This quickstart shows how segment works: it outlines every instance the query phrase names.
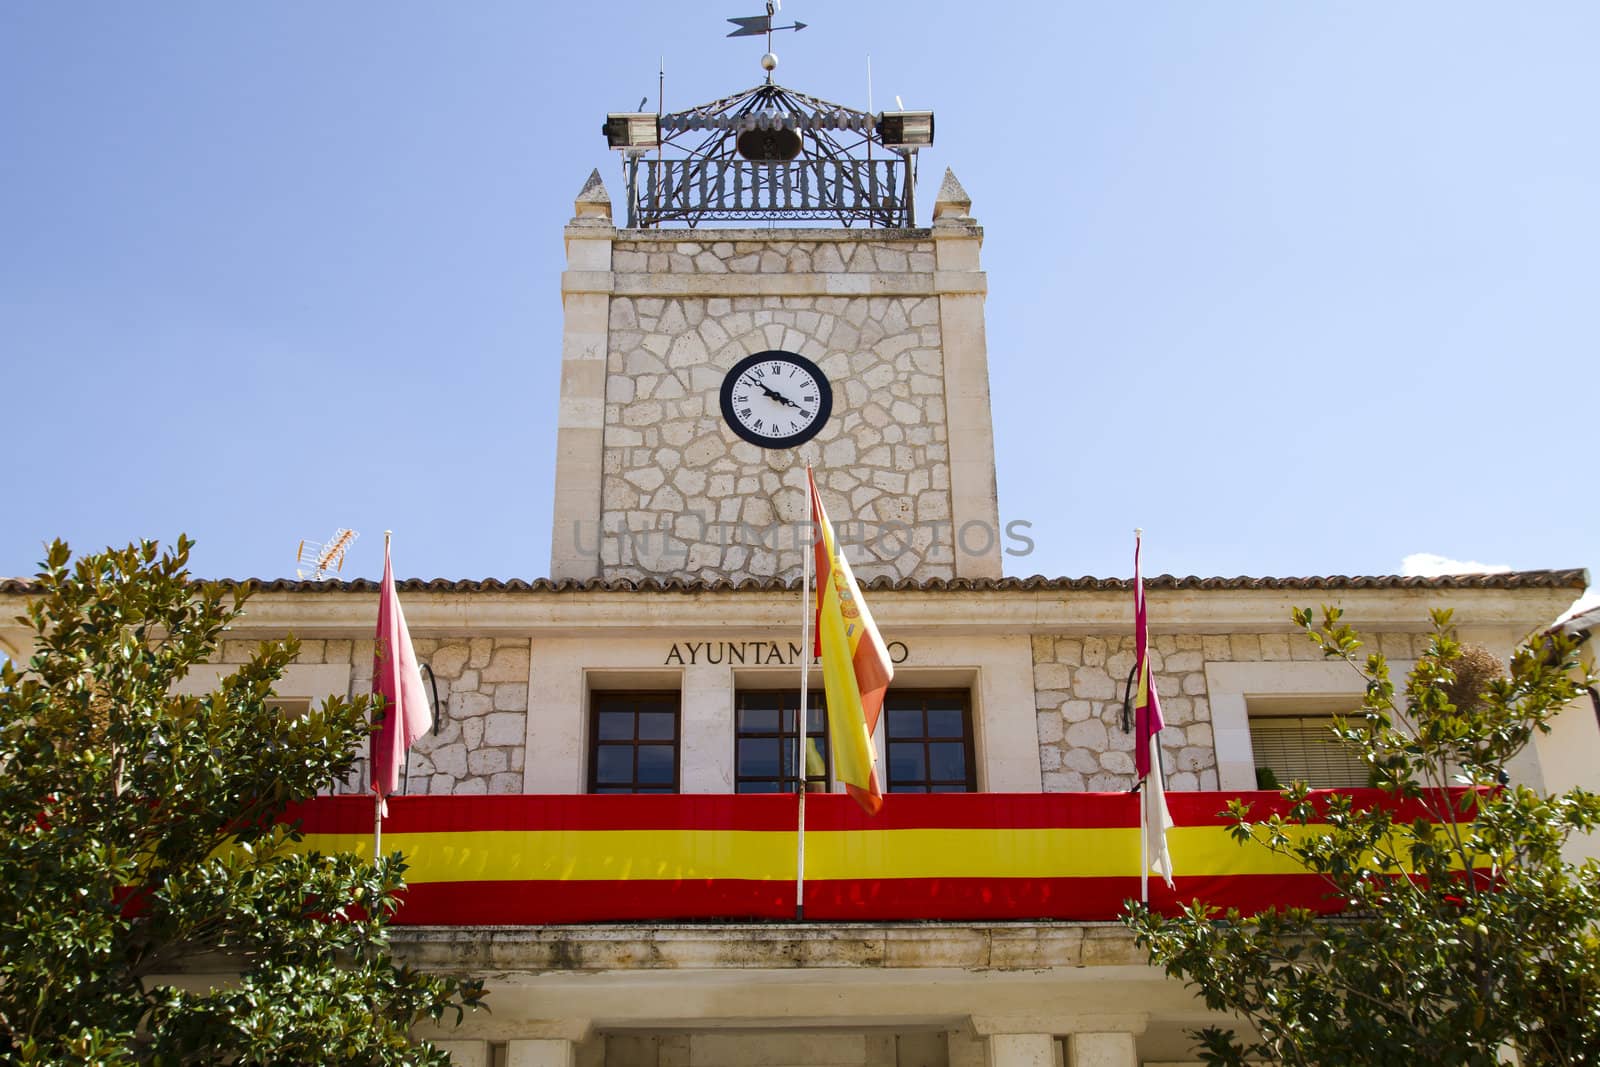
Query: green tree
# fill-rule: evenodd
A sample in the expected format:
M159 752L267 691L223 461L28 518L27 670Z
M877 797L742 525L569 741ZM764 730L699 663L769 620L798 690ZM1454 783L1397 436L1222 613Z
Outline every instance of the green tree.
M52 543L23 621L33 632L37 652L25 667L0 667L0 1060L58 1064L445 1064L445 1054L408 1041L408 1029L421 1018L458 1020L483 996L479 983L422 974L394 961L385 929L404 870L400 857L301 854L296 828L276 821L288 804L311 797L347 776L368 729L366 700L330 699L317 709L281 710L269 703L273 685L298 652L294 639L269 643L207 696L174 696L172 686L212 653L225 629L240 616L246 593L191 581L185 569L192 543L182 536L170 552L149 541L72 560L66 544Z
M1363 712L1338 721L1334 734L1363 753L1384 802L1355 805L1349 796L1313 793L1301 782L1283 791L1289 813L1256 820L1241 800L1228 805L1235 840L1258 843L1320 876L1344 910L1331 918L1285 907L1250 917L1198 903L1166 919L1134 904L1124 919L1155 962L1196 988L1210 1009L1235 1013L1256 1030L1246 1041L1219 1027L1195 1032L1206 1063L1232 1065L1256 1058L1293 1065L1489 1065L1515 1050L1524 1065L1600 1063L1600 866L1565 862L1561 849L1570 836L1600 824L1600 797L1579 789L1551 796L1508 782L1507 765L1592 678L1581 679L1572 640L1540 635L1521 645L1505 668L1457 641L1448 612L1436 612L1430 645L1398 692L1382 655L1359 656L1360 640L1331 608L1318 626L1309 610L1295 612L1296 621L1327 656L1347 661L1366 678ZM1409 820L1397 814L1397 801L1427 816Z

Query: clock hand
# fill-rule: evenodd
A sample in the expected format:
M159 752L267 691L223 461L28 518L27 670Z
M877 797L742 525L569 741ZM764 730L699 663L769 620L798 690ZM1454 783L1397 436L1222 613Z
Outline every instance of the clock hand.
M788 407L799 408L799 405L782 394L769 387L764 383L758 382L758 387L770 398Z

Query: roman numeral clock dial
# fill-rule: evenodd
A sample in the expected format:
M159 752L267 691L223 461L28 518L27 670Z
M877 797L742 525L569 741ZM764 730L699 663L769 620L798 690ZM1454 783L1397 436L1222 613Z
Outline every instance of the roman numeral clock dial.
M775 449L796 447L815 436L822 429L831 413L832 399L830 382L814 363L798 354L776 350L757 353L743 358L728 371L721 388L722 417L739 437L761 447Z

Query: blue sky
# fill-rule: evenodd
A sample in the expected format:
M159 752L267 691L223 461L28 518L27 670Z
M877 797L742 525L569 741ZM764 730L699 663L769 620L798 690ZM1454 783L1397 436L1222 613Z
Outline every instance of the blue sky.
M923 155L922 204L953 166L985 227L989 339L1002 517L1032 522L1035 554L1007 562L1012 574L1128 574L1133 525L1145 526L1148 570L1209 574L1395 573L1405 555L1424 552L1526 568L1600 565L1594 390L1600 326L1599 4L1574 2L1220 3L876 4L791 0L783 14L811 25L778 41L783 84L861 107L870 52L877 104L935 108L939 142ZM345 574L377 576L383 528L395 529L397 571L429 577L538 576L547 572L559 357L561 228L591 167L619 193L618 164L598 133L603 114L655 99L657 62L664 57L669 111L756 83L760 39L725 40L725 16L761 13L759 0L672 4L284 3L3 4L0 14L0 361L7 459L0 508L0 574L31 574L45 539L63 535L81 549L184 531L199 539L195 568L206 575L291 575L296 543L348 525L362 532Z

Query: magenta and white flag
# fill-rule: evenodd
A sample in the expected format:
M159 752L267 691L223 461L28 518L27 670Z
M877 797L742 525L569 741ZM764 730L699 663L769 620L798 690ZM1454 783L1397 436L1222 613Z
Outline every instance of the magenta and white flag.
M410 636L398 599L386 537L384 571L382 581L376 633L372 693L384 699L382 726L369 738L371 785L387 815L385 797L397 790L408 749L431 726L431 715Z
M1160 874L1170 889L1173 885L1172 863L1166 840L1166 831L1174 825L1165 800L1163 771L1160 762L1159 733L1164 727L1159 698L1152 674L1149 656L1146 603L1140 565L1141 537L1136 533L1134 586L1136 638L1135 759L1144 810L1142 825L1149 828L1144 859L1147 868Z

